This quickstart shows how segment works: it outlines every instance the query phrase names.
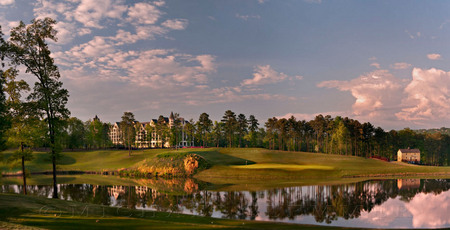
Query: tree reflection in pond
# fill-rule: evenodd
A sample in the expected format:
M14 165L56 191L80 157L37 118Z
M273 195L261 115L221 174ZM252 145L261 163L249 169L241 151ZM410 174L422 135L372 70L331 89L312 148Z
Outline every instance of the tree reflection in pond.
M450 201L450 179L403 179L399 180L390 180L368 181L351 184L323 186L319 185L282 188L259 191L233 191L221 192L204 190L192 180L182 183L175 181L164 181L164 191L153 181L148 183L149 186L105 186L85 184L80 185L68 184L59 185L60 199L89 203L137 209L141 209L209 216L232 219L269 220L314 224L330 224L342 226L355 226L354 220L365 223L360 226L376 226L392 227L398 222L391 214L387 215L386 207L403 206L394 213L399 218L410 219L408 227L450 227L449 206L433 208L423 200L434 196L439 202L432 205L447 205ZM41 196L52 197L52 186L36 186L26 186L30 194ZM417 216L420 209L423 205L429 213L435 209L445 213L438 214L428 213L433 223L426 223L426 216ZM0 191L20 193L22 186L18 185L0 185ZM179 189L167 189L167 185L172 185ZM386 218L385 222L375 220L381 217ZM391 225L385 226L386 222Z

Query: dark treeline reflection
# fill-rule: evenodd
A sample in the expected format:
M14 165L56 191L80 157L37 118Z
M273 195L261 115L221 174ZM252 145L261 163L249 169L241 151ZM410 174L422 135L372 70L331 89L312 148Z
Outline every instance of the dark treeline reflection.
M272 220L289 219L304 215L313 215L317 222L331 223L339 217L346 219L358 218L362 212L370 212L375 206L380 205L389 199L398 197L405 202L409 202L417 193L431 193L436 195L450 189L450 179L401 179L393 180L368 181L350 184L323 186L319 185L282 188L259 191L237 191L221 192L202 190L197 190L190 193L183 192L167 194L145 186L104 186L85 184L59 184L60 194L60 199L111 206L135 209L145 209L177 213L182 212L205 216L215 216L232 219L248 219L253 220L263 212L265 216ZM40 196L51 197L52 193L52 186L27 186L29 193ZM0 185L1 192L21 193L23 187L19 185Z

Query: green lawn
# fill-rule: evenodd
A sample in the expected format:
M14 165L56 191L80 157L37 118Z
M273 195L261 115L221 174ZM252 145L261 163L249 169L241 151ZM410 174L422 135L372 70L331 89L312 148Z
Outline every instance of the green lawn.
M109 207L91 204L86 204L68 201L38 197L10 194L0 194L0 229L97 229L204 229L343 229L345 228L323 226L303 225L279 223L254 221L221 219L163 212L140 211L122 208Z
M94 151L72 152L64 152L58 162L57 166L59 170L71 170L92 171L115 170L123 168L129 168L146 159L153 159L156 155L169 151L165 149L156 149L152 150L139 150L133 151L132 155L128 157L128 151L122 150L104 150ZM30 162L26 162L27 169L33 172L44 171L51 171L52 167L49 153L38 152L33 154L34 156L34 160ZM12 169L10 165L2 164L0 162L0 170L4 172L15 172L21 170L20 165L16 164ZM3 159L7 159L11 152L5 151L7 152L2 153Z
M166 156L174 155L174 157L186 153L196 154L204 158L211 167L198 173L194 176L199 180L215 183L265 183L269 181L276 183L304 182L310 180L314 182L335 181L347 181L351 178L364 178L385 176L420 176L427 177L440 175L447 178L450 174L450 167L418 166L395 162L386 162L374 159L367 159L360 157L333 155L314 153L278 151L257 148L209 148L205 149L182 149L178 150L161 149L133 151L132 156L128 156L128 152L119 150L74 152L67 152L63 153L58 165L58 170L71 170L92 171L115 170L123 168L136 168L142 164L154 162L159 154ZM47 153L35 153L35 160L26 163L28 170L34 172L51 170L51 164ZM4 172L15 172L20 171L19 164L12 168L4 163L0 163L0 169ZM1 154L5 160L10 153L6 152Z
M450 167L441 167L419 166L395 162L386 162L374 159L367 159L360 157L334 155L315 153L296 152L276 151L256 148L254 149L216 149L220 154L232 157L238 157L255 163L256 164L245 166L237 166L224 164L216 165L209 169L201 172L195 176L201 180L216 183L244 184L248 183L255 184L265 184L269 181L278 185L282 184L305 183L353 182L357 180L361 180L376 176L408 176L421 175L426 177L440 175L448 178L450 175Z

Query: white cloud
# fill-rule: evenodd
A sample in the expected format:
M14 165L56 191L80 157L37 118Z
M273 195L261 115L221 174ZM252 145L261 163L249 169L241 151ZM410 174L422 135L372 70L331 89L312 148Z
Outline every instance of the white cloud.
M105 26L100 25L101 21L106 18L115 18L117 19L122 17L123 13L125 13L128 7L122 4L122 1L118 0L117 1L109 0L101 1L85 0L81 0L81 3L77 7L73 14L74 19L81 23L86 27L90 27L100 29Z
M168 30L159 26L153 25L149 25L145 26L137 26L136 29L136 33L132 33L121 29L117 31L116 35L112 37L106 37L106 39L114 41L114 45L118 46L120 45L127 44L131 44L136 42L140 40L151 40L155 39L155 37L159 35L163 35L169 32Z
M54 27L54 29L58 31L57 36L59 45L60 44L66 44L71 42L78 34L73 32L78 30L75 24L73 23L68 23L63 21L59 21Z
M449 121L450 113L450 72L447 72L433 68L427 70L418 68L414 68L412 72L412 80L404 90L407 96L401 103L406 107L396 114L399 119L409 121L445 120Z
M171 20L167 20L161 24L161 25L166 27L170 29L177 30L183 30L187 27L188 23L188 20L184 19L169 19Z
M15 3L15 0L0 0L0 5L3 6L11 5Z
M373 122L375 122L397 128L414 125L418 127L426 127L438 125L443 122L450 122L450 72L446 72L435 68L429 69L414 68L412 71L412 79L410 80L397 78L386 70L377 70L348 81L340 81L334 80L321 82L316 86L327 88L335 88L341 91L349 91L355 99L355 101L352 106L352 116L357 119ZM347 115L350 113L343 113L342 115Z
M3 14L0 14L0 20L1 30L4 35L9 36L11 28L18 26L20 22L18 21L13 21L7 20Z
M381 68L379 63L375 62L373 63L371 63L370 66L373 66L377 68L378 69L380 69Z
M110 45L106 43L102 37L97 37L85 45L76 47L68 52L57 52L54 58L62 64L72 65L73 63L68 55L72 54L80 59L78 62L79 70L83 71L90 70L96 72L98 76L95 79L99 81L108 80L128 82L137 86L143 86L158 89L177 85L180 86L191 86L195 84L204 84L208 82L207 74L211 73L216 71L214 61L214 57L210 55L202 55L194 56L186 54L176 53L172 50L164 50L160 49L141 51L133 51L125 52L116 50ZM66 77L74 79L71 75ZM82 76L80 81L85 79ZM75 78L80 78L77 74Z
M251 79L246 79L242 81L241 85L244 86L248 86L261 85L274 83L281 82L285 80L291 80L295 79L300 80L304 78L301 76L290 77L287 75L283 73L279 73L272 69L270 65L264 65L266 66L259 65L254 68L253 78Z
M427 58L431 60L437 60L441 59L441 55L436 53L430 53L432 54L427 54Z
M75 8L75 6L69 2L61 2L50 0L39 0L34 4L35 8L33 9L34 15L37 18L42 18L49 17L54 19L60 21L59 15L64 14L66 14L68 20L72 20L73 12Z
M140 2L129 8L128 15L129 18L127 19L129 22L143 24L155 24L163 13L153 5L148 3Z
M406 69L411 67L411 64L404 62L398 62L400 63L395 63L392 65L389 66L393 69Z
M447 20L442 23L441 24L439 27L439 29L443 30L442 29L446 26L446 24L450 23L450 20Z
M259 19L261 18L260 15L241 15L237 13L235 16L237 16L235 17L246 21L250 19Z
M378 118L386 118L389 114L393 114L391 110L397 107L400 103L402 87L401 82L386 70L377 70L349 81L336 81L336 80L320 82L317 87L336 88L342 91L349 91L356 100L352 107L354 115L361 116L371 119Z
M78 33L77 32L78 36L79 36L88 35L86 34L91 34L92 32L92 30L87 28L79 28Z
M154 1L153 4L159 7L163 6L164 4L165 6L165 2L161 0L157 1Z
M422 33L418 32L415 34L413 34L407 30L405 30L405 33L408 35L410 39L414 39L421 36L421 34Z

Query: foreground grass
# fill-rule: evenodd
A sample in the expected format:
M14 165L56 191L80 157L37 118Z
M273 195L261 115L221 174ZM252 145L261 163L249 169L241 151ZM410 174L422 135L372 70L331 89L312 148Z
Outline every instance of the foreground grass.
M3 229L130 229L236 229L341 229L345 228L323 226L303 225L279 223L238 220L230 220L171 213L162 212L142 211L120 208L110 207L37 197L11 194L0 194L0 228Z
M132 186L141 185L139 182L132 178L123 178L115 176L111 176L84 174L77 175L57 175L57 182L60 184L81 184L104 185L117 185ZM53 185L53 180L52 175L32 175L27 178L27 185ZM23 182L22 176L16 176L14 177L0 177L0 184L5 185L14 185L19 184L20 186Z

